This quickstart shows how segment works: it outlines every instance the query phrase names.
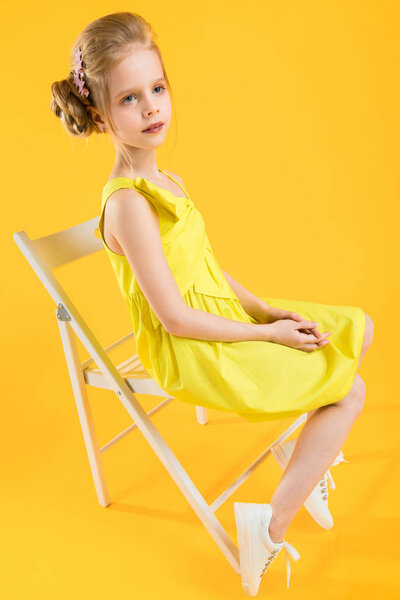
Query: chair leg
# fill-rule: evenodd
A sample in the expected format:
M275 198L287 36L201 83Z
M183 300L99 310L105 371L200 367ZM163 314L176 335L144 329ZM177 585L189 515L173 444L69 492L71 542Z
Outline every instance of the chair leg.
M121 380L120 390L116 390L120 400L130 416L154 451L207 530L236 573L240 574L239 554L238 549L198 489L147 414L125 382Z
M207 408L196 406L196 412L197 422L202 425L204 425L208 423L208 419Z
M106 507L111 503L106 482L99 446L97 440L93 418L86 389L86 383L82 372L80 360L76 343L75 335L69 323L65 321L58 321L61 336L74 395L91 470L98 500L101 506Z

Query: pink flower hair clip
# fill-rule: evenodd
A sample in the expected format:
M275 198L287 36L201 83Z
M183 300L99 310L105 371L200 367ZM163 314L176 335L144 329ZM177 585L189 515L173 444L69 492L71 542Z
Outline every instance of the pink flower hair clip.
M76 64L76 69L75 67L73 82L79 91L80 95L87 97L89 94L89 90L85 87L84 73L82 63L82 52L79 47L75 54Z

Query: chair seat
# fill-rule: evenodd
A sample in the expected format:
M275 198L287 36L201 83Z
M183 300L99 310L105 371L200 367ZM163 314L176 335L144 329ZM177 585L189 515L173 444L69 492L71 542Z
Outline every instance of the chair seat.
M146 370L143 366L138 355L139 354L135 354L116 366L116 368L133 392L143 394L167 397L171 396L161 388ZM85 381L88 385L98 388L113 390L115 386L111 385L100 369L89 367L83 368L83 373Z

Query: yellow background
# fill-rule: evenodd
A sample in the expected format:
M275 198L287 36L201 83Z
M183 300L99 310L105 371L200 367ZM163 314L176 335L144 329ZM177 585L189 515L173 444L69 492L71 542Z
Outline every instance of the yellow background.
M55 316L56 306L12 239L12 233L23 230L34 239L98 216L102 190L114 162L114 148L106 136L72 140L50 110L50 84L68 75L68 53L79 31L94 18L123 9L142 14L156 30L175 98L174 119L164 146L158 150L158 166L180 174L206 222L208 234L221 266L256 295L361 306L375 321L375 340L359 370L367 385L366 406L343 448L348 463L331 468L337 488L329 493L334 529L323 531L301 507L285 537L301 553L301 560L292 564L291 598L358 599L399 598L398 540L400 519L398 418L399 310L399 1L296 1L202 2L69 2L12 3L2 8L2 128L2 396L1 593L4 598L202 598L244 598L240 581L139 431L131 435L103 456L112 502L106 510L97 503ZM152 419L210 504L291 421L251 424L210 410L208 426L197 425L193 408L176 401ZM129 332L131 323L104 251L83 262L59 269L56 274L103 346ZM236 542L233 501L268 502L282 472L272 455L216 514ZM101 446L132 422L114 393L91 389L89 395ZM259 597L284 597L286 586L283 552L261 583ZM141 397L146 408L154 405L154 399Z

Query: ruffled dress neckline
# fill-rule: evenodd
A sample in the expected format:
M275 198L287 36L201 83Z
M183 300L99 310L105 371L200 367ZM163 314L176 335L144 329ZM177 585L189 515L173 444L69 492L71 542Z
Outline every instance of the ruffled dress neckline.
M115 177L107 181L104 187L105 190L115 184L113 182L119 181L124 181L133 182L135 186L142 190L144 188L148 191L154 190L159 192L168 194L174 198L180 200L182 199L191 201L189 196L186 191L180 183L163 169L159 169L159 171L164 173L182 189L185 195L183 196L177 196L171 191L152 182L146 178L138 176L132 178L124 176Z

